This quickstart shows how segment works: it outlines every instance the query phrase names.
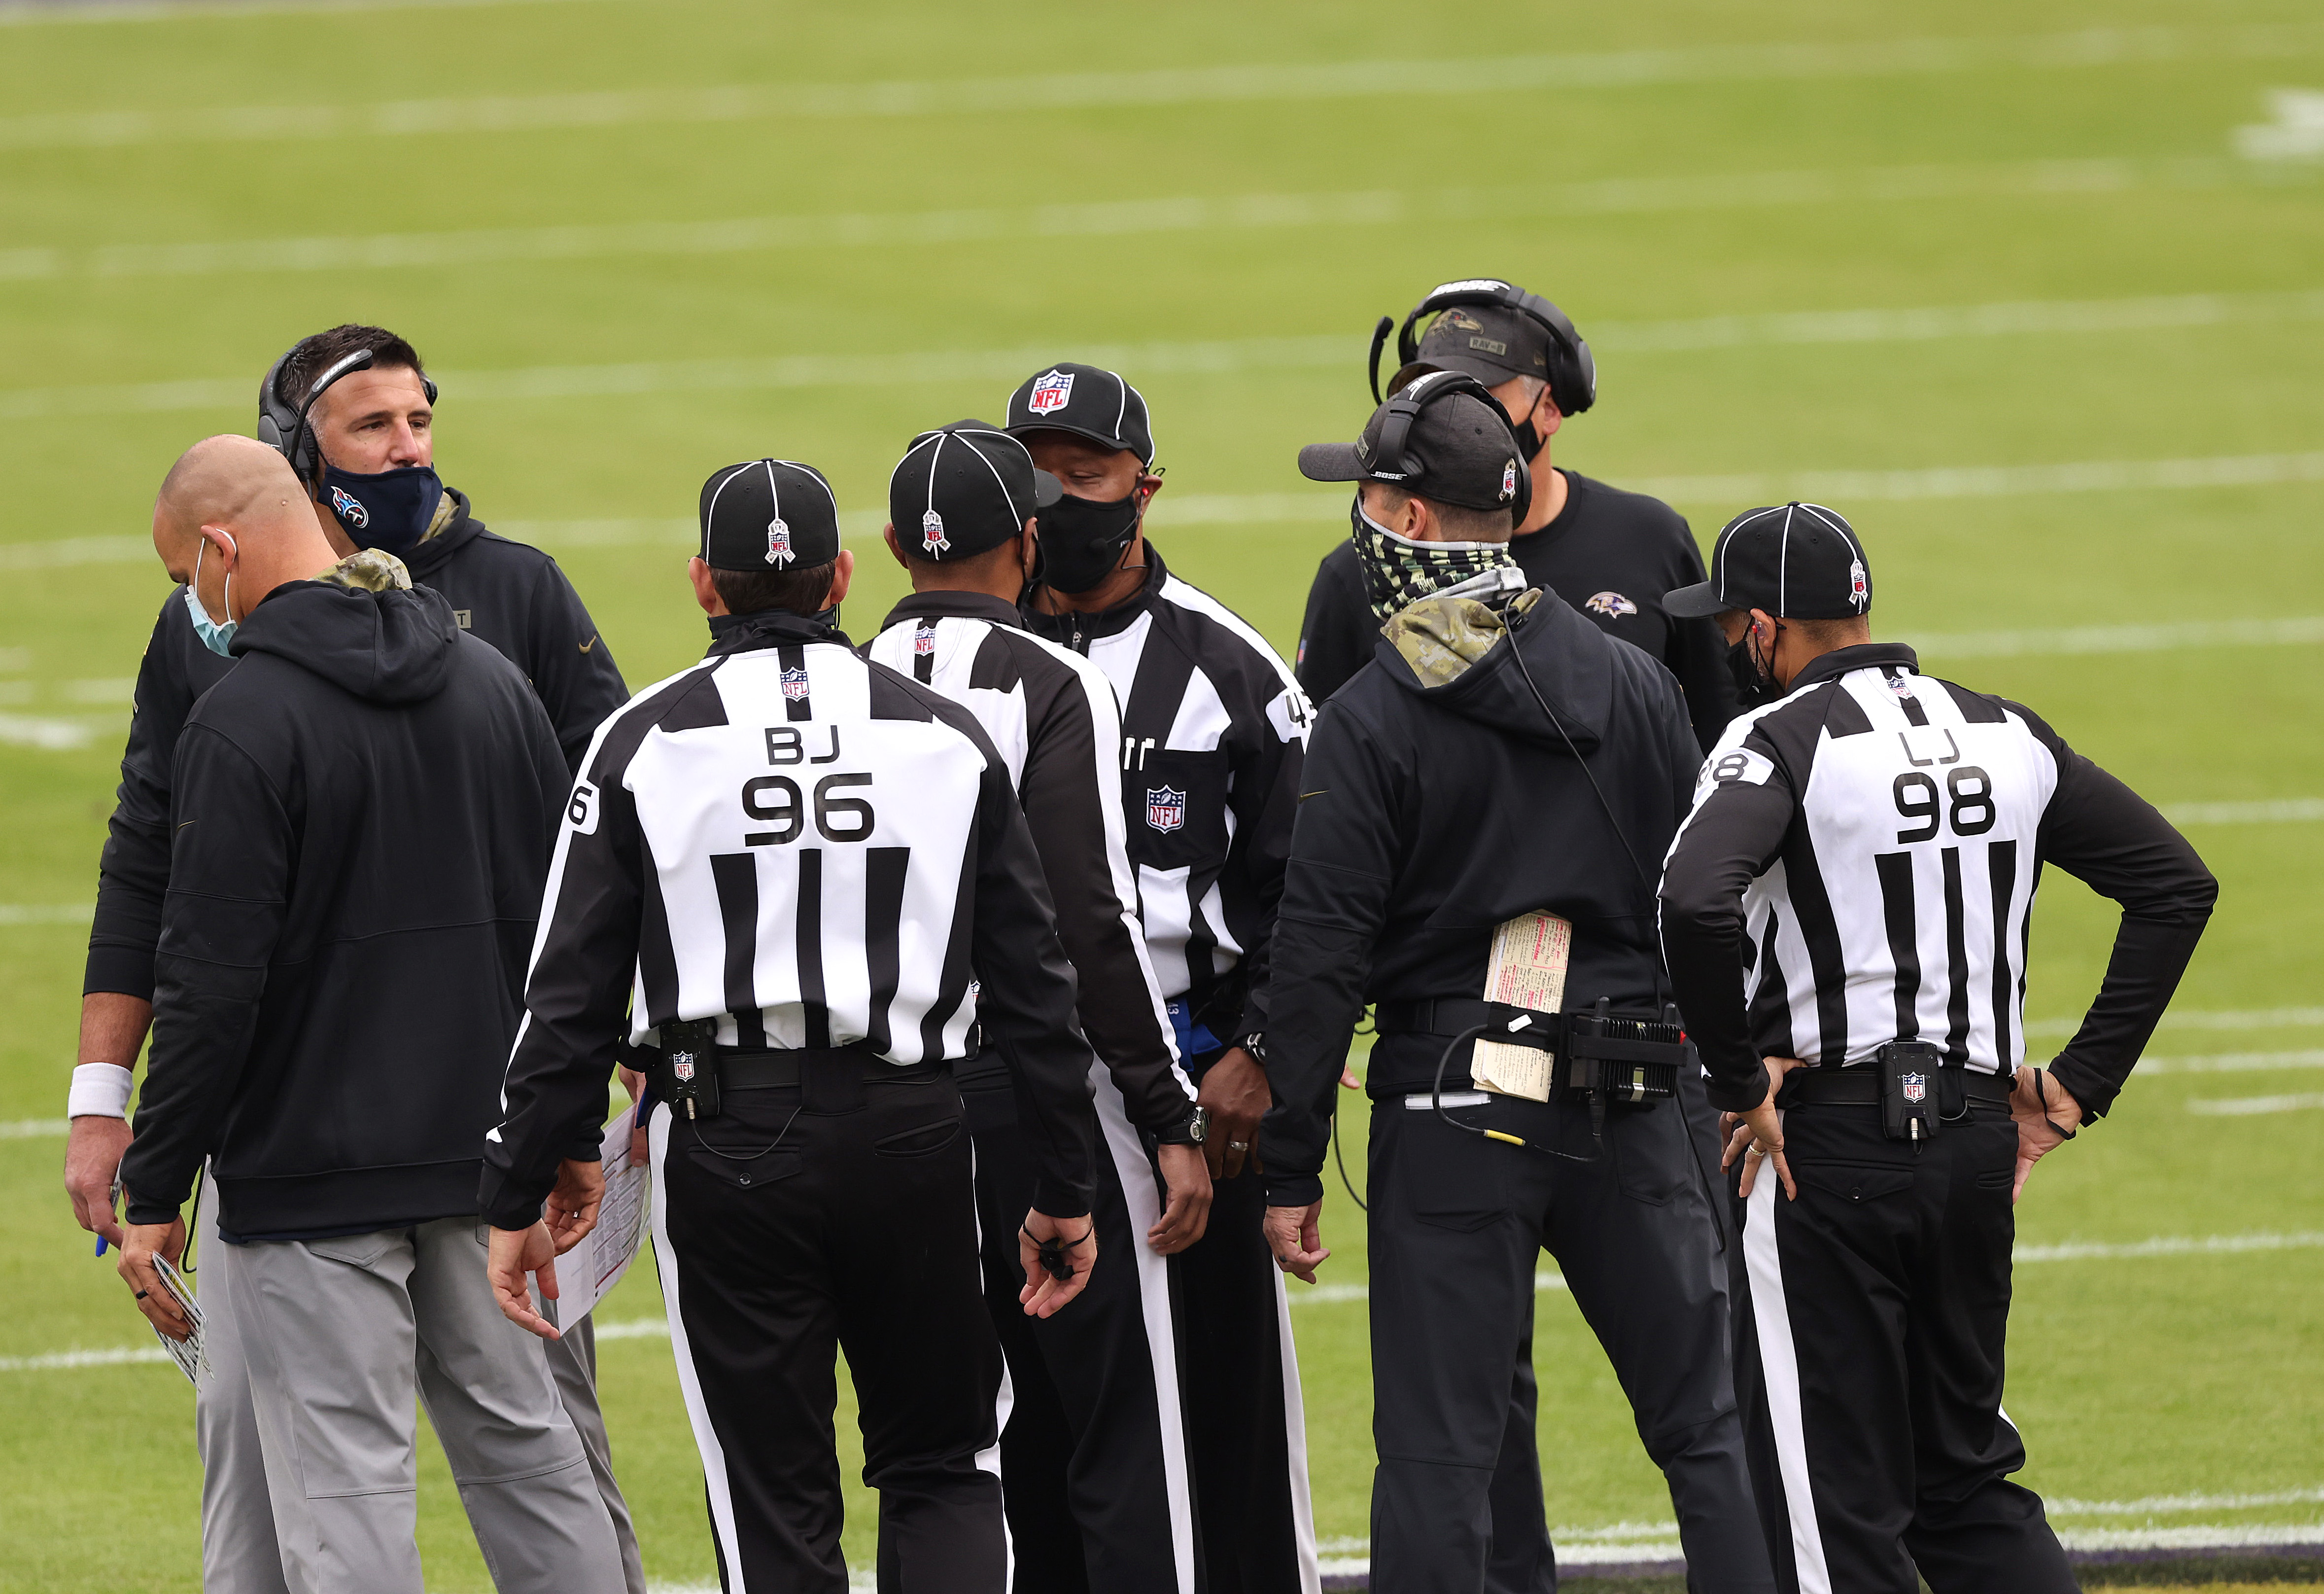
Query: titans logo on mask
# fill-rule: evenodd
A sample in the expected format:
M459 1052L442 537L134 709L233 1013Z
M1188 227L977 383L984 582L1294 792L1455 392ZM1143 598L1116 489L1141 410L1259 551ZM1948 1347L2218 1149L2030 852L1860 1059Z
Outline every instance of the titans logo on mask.
M1047 414L1062 410L1067 406L1075 375L1054 369L1035 380L1028 400L1029 412L1037 415Z
M331 489L335 513L358 531L368 526L368 514L364 505L343 489L335 487Z
M788 564L795 556L789 529L786 522L779 517L769 523L765 561L772 565Z

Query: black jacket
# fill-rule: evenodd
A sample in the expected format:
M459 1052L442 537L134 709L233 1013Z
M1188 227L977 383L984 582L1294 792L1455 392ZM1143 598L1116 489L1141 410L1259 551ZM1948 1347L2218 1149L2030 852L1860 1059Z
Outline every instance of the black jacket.
M1555 592L1609 634L1637 645L1665 664L1679 681L1702 751L1709 752L1735 712L1733 682L1725 664L1725 642L1709 619L1674 619L1661 607L1668 591L1705 579L1702 556L1685 520L1661 500L1614 487L1571 470L1560 470L1568 484L1567 503L1555 519L1538 531L1511 539L1510 551L1530 582ZM1379 630L1365 598L1360 564L1353 542L1342 541L1320 563L1303 622L1297 671L1300 682L1318 703L1332 695L1369 660Z
M180 1210L204 1156L216 1157L222 1235L234 1241L355 1233L475 1211L481 1153L519 1015L524 970L568 775L553 731L520 671L493 648L462 633L445 598L427 589L372 593L315 581L279 587L245 618L233 644L238 664L193 708L171 770L173 852L155 966L153 1044L124 1177L132 1222L166 1222Z
M1449 684L1427 689L1388 642L1320 712L1309 751L1262 1010L1268 1073L1278 1101L1263 1124L1269 1204L1297 1205L1317 1200L1335 1088L1353 1027L1366 1003L1481 996L1494 928L1529 911L1552 911L1574 925L1565 999L1569 1010L1609 997L1618 1008L1651 1009L1659 992L1651 876L1684 814L1699 755L1676 682L1644 652L1612 641L1548 591L1512 632ZM1367 1087L1376 1098L1427 1089L1444 1042L1422 1033L1382 1034L1372 1051ZM1570 749L1528 690L1510 643L1573 744ZM1589 785L1593 774L1637 859L1636 867ZM1446 1068L1446 1088L1467 1086L1465 1046Z
M116 992L150 999L153 987L152 962L169 874L170 772L179 736L196 700L234 666L210 651L195 635L180 587L165 600L139 668L134 715L104 850L83 991ZM454 492L459 512L445 530L415 547L403 561L415 583L444 595L459 626L503 653L530 680L555 729L568 767L576 770L598 723L628 699L622 679L582 601L549 554L494 535L470 514L467 498Z

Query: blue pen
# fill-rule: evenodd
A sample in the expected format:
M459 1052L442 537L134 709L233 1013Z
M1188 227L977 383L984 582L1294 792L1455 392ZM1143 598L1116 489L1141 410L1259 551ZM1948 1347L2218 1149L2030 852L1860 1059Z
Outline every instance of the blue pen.
M109 1195L109 1210L116 1212L123 1189L121 1174L117 1167L115 1177L111 1185ZM94 1256L99 1259L106 1253L107 1240L100 1234L96 1242Z

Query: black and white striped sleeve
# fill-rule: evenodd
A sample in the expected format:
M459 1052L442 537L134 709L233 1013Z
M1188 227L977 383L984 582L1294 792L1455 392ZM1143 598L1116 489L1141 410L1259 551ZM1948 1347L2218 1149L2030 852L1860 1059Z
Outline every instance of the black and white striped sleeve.
M1122 730L1111 686L1099 667L1076 659L1047 699L1031 732L1019 796L1054 900L1057 935L1076 975L1082 1029L1121 1094L1130 1117L1144 1130L1168 1133L1184 1128L1194 1101L1194 1089L1181 1069L1139 919L1137 886L1127 858L1118 756Z
M2113 1104L2173 995L2217 901L2218 883L2188 841L2156 810L2120 781L2073 749L2037 715L2015 703L2003 702L2052 754L2059 777L2039 828L2039 856L2118 904L2123 913L2104 980L2077 1033L2050 1066L2089 1117L2101 1117Z
M623 781L631 760L668 705L707 672L696 670L634 702L599 728L572 790L553 856L525 990L525 1011L504 1078L502 1122L486 1135L479 1210L495 1228L521 1228L536 1220L562 1160L582 1141L595 1141L619 1043L628 1034L628 1012L650 867L633 797Z
M1666 858L1658 896L1660 932L1673 991L1707 1075L1706 1089L1712 1105L1723 1111L1746 1111L1762 1101L1768 1087L1747 1019L1744 892L1775 861L1799 811L1798 787L1775 742L1759 725L1733 725L1702 765L1694 803Z

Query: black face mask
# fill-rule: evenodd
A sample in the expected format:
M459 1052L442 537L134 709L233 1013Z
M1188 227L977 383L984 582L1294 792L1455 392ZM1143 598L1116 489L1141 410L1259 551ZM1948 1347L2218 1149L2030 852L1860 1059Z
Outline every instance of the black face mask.
M375 549L399 556L406 553L422 539L435 514L445 491L440 478L431 467L405 467L374 474L348 473L327 463L325 478L326 504L352 542L360 549Z
M1744 709L1753 709L1776 700L1783 695L1773 678L1752 655L1753 633L1748 630L1744 637L1729 648L1726 657L1729 668L1736 684L1738 708Z
M1107 503L1068 495L1038 513L1041 559L1038 576L1056 591L1075 595L1095 589L1120 566L1123 554L1138 528L1141 495L1135 491L1125 498Z

